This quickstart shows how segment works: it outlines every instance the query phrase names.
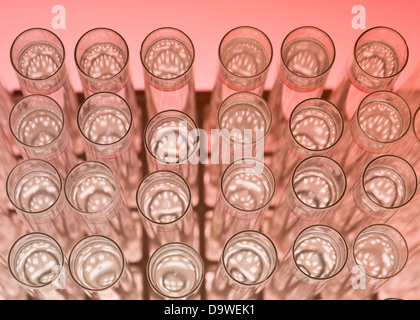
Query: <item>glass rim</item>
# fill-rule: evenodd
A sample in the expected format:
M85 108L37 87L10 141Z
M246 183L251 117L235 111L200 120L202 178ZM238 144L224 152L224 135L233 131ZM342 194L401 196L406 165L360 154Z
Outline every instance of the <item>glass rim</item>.
M323 76L327 74L331 69L334 63L336 56L336 51L334 43L332 39L329 35L328 33L317 27L308 25L309 26L302 26L294 29L287 34L283 40L280 49L280 59L283 64L290 73L301 78L310 79L315 79ZM331 61L330 61L328 66L324 71L317 75L313 76L304 76L296 74L295 72L291 70L287 64L285 63L283 55L283 51L287 38L297 31L301 30L304 29L312 29L326 36L327 38L330 42L332 46L333 51L333 55Z
M270 107L267 101L263 97L252 92L246 91L242 92L236 92L230 95L226 98L224 100L221 104L217 111L217 124L220 131L221 129L223 136L224 136L220 123L220 112L221 108L227 101L233 97L235 97L238 95L248 95L252 96L256 98L263 103L266 108L268 111L269 118L269 122L267 127L264 133L264 136L254 141L246 143L244 142L238 142L241 144L246 145L253 144L265 139L268 134L269 134L272 124L272 112ZM233 139L229 139L231 142L236 143ZM254 105L250 104L246 105L251 105L254 109ZM238 104L233 105L234 106Z
M311 279L319 281L324 281L329 280L335 277L343 270L347 263L348 257L348 245L345 239L341 233L333 227L323 224L316 224L307 227L300 231L294 240L292 246L292 255L294 264L297 268L303 275L308 277ZM293 254L298 239L303 235L304 235L308 230L318 228L328 229L334 233L338 236L337 238L341 239L345 247L345 255L344 260L341 267L332 275L325 277L318 277L306 274L299 267L294 254ZM335 239L331 239L336 243L339 244Z
M417 132L415 124L417 118L419 117L420 120L420 105L415 112L413 118L413 131L416 138L419 143L420 141L420 132Z
M412 120L412 116L410 108L408 104L403 97L398 94L391 91L383 90L379 90L373 92L369 94L364 98L362 100L359 105L355 114L357 125L365 137L377 143L388 145L395 143L402 139L408 132L410 128ZM391 141L380 141L376 139L372 138L365 133L360 124L359 118L359 114L361 110L361 107L366 105L366 100L371 97L380 93L385 94L383 93L389 94L395 96L401 100L408 111L409 116L408 123L409 123L405 131L397 138ZM402 116L401 112L393 105L391 106L397 111L400 116ZM388 104L390 104L383 99L371 100L371 102L376 101L384 101Z
M205 267L203 259L197 250L196 250L190 245L185 243L174 241L176 242L169 242L162 245L155 250L150 257L146 265L146 275L147 279L153 290L154 290L159 294L166 298L175 299L182 299L187 297L194 293L202 285L205 275ZM154 255L160 253L160 251L168 247L172 247L174 246L180 246L189 251L192 251L195 258L199 258L197 260L202 268L201 276L194 287L190 292L178 297L169 296L163 293L155 286L154 281L151 281L150 273L149 271L151 267L151 262Z
M195 59L195 48L193 43L191 39L186 33L179 29L174 27L160 27L148 33L142 42L139 55L140 55L140 60L144 70L151 76L162 81L173 81L179 79L184 76L191 70L192 70ZM192 48L192 57L191 62L186 70L181 74L171 78L164 78L155 75L151 72L149 70L146 66L144 61L143 60L143 54L142 56L143 49L147 50L149 47L145 48L145 43L148 38L155 33L163 30L170 30L178 32L185 36ZM184 44L184 41L182 41L178 38L175 39L179 41Z
M236 210L240 211L242 213L252 213L263 209L269 206L275 194L276 188L276 180L274 175L272 171L264 162L257 159L249 158L243 158L233 162L226 167L221 176L220 181L220 192L224 200L231 206ZM253 161L263 164L263 168L267 170L269 177L271 177L273 182L272 191L269 198L267 200L263 205L255 209L249 210L251 209L244 209L240 208L235 205L231 204L231 203L227 198L224 191L223 185L223 181L227 174L228 170L237 165L244 165L250 168L254 168L253 166L247 165L246 161ZM261 174L266 175L262 171Z
M269 38L264 32L257 28L252 26L242 25L244 26L239 26L234 28L230 30L224 35L219 44L218 55L219 60L220 64L226 72L233 75L238 78L243 79L250 79L258 77L262 75L266 72L267 72L270 66L273 59L273 47L271 42ZM268 43L271 51L266 53L269 54L269 59L266 66L263 69L263 70L256 74L251 76L247 76L239 75L232 73L224 64L221 55L222 44L229 34L240 29L251 29L259 33L266 39Z
M346 194L347 188L347 177L345 172L342 166L335 160L329 157L321 155L317 155L315 156L311 156L304 159L294 168L291 178L291 184L293 193L300 203L312 210L316 210L318 211L330 209L334 207L339 204L339 202L343 199L345 194ZM334 164L338 167L342 174L344 179L344 186L343 190L341 194L334 203L322 208L313 207L303 202L297 194L295 189L294 186L294 178L297 171L301 166L302 165L306 163L306 161L316 159L314 158L323 159L332 162L332 164Z
M368 276L374 279L381 280L387 280L394 277L402 271L407 263L409 255L408 243L407 242L405 238L401 233L401 232L394 227L390 225L382 223L378 223L380 224L373 224L366 227L361 230L357 235L352 244L352 255L354 260L357 266L357 259L355 255L355 253L354 246L361 236L365 234L368 229L380 227L391 229L399 235L403 241L407 258L405 260L403 264L395 274L384 277L379 277L370 275L365 272ZM388 234L386 234L390 239L391 240L396 244L393 238L388 236ZM383 231L379 233L383 234ZM379 231L375 231L373 232L377 232Z
M66 124L66 120L62 109L58 102L52 98L46 95L38 94L32 94L22 98L15 103L10 112L9 117L9 128L15 140L19 143L28 148L42 148L47 147L51 145L57 141L62 135L64 131ZM55 105L56 105L58 110L61 117L62 125L57 135L52 140L47 143L43 145L38 146L30 145L22 141L17 136L14 129L12 127L11 119L12 115L21 103L34 97L43 98L51 101ZM49 108L49 106L45 106L40 105L32 108L45 108Z
M91 29L82 34L82 35L78 40L75 47L74 53L74 57L77 69L81 72L82 75L86 77L95 81L102 82L106 82L111 80L117 77L128 67L129 59L129 48L127 43L125 39L121 35L121 34L114 30L110 28L104 27L97 27L92 29ZM79 62L76 55L77 49L80 43L86 35L87 35L92 32L98 31L99 30L108 31L115 34L116 35L121 39L127 51L127 55L123 65L120 71L110 77L105 79L95 78L91 76L84 72L80 66ZM97 42L93 44L101 43L101 41Z
M30 81L44 81L49 79L55 76L56 75L64 68L65 64L65 48L63 43L59 37L53 32L45 28L37 27L33 27L35 28L30 28L23 31L15 38L11 46L10 53L10 58L13 69L18 73L21 77ZM39 30L38 31L46 32L50 34L57 39L60 45L63 52L62 53L62 60L58 68L50 75L46 77L38 79L36 79L26 76L20 72L16 66L15 65L12 54L13 54L13 49L16 43L20 37L26 33L27 33ZM36 42L36 39L35 41L31 41L30 43Z
M260 231L254 230L248 229L250 230L243 230L233 235L228 239L224 245L221 256L221 260L223 268L227 276L237 284L248 287L253 287L258 286L265 283L274 273L277 267L278 263L278 253L275 245L271 239L266 235ZM240 281L231 276L228 270L224 258L225 254L229 243L237 237L244 235L244 234L248 233L256 236L261 237L266 240L271 248L266 249L273 249L274 253L273 266L270 271L265 278L257 282L251 284L247 284Z
M162 226L174 224L181 220L189 211L190 208L192 208L192 200L191 189L186 179L179 174L173 171L169 170L157 170L146 175L140 182L137 188L136 193L136 204L137 208L143 218L155 225L160 225ZM162 174L166 174L173 175L174 178L178 178L184 183L187 188L188 204L183 211L181 215L174 220L167 222L161 222L154 220L147 216L141 207L139 203L139 194L140 188L146 180L155 175ZM160 180L159 176L154 182Z
M61 194L63 189L63 182L60 174L56 168L50 163L44 160L40 159L32 158L34 159L27 159L22 161L15 165L8 175L6 182L6 193L9 200L15 208L24 213L30 215L35 215L43 213L49 210L55 206L61 198ZM11 198L9 190L9 182L12 175L18 168L25 164L30 162L40 162L50 167L58 179L59 185L58 195L57 196L49 207L38 211L30 211L23 209L15 203L15 201ZM34 172L29 170L29 172L25 172L24 177L30 172Z
M120 246L112 239L104 235L94 234L95 235L90 235L83 238L76 243L71 250L69 257L68 267L70 274L72 278L75 282L77 284L82 288L89 291L94 292L102 292L110 288L116 284L121 279L124 272L126 266L126 262L124 254ZM118 250L120 255L122 259L121 269L117 278L110 284L103 288L99 289L95 289L89 288L83 284L79 282L75 276L72 271L71 262L73 255L74 251L78 246L83 244L84 241L88 243L80 249L85 249L89 245L93 243L100 242L109 242Z
M305 150L312 152L328 151L337 145L343 135L344 131L345 123L343 116L335 104L323 98L309 98L302 101L295 106L291 113L288 121L288 125L289 131L293 140L301 147ZM291 121L295 115L297 108L301 106L308 101L321 101L328 105L332 107L334 111L338 114L341 121L341 129L337 138L329 147L318 150L311 149L303 145L298 141L297 141L295 137L292 133L292 125ZM317 107L310 107L310 109L317 109L323 112L327 115L331 117L332 120L334 120L331 115L321 108Z
M31 232L21 236L16 240L15 240L8 253L7 263L10 273L14 279L24 286L33 289L41 289L49 286L57 279L58 279L61 274L61 269L55 278L45 284L41 285L32 285L25 283L19 279L15 275L12 271L11 262L11 253L12 251L18 243L26 238L30 238L34 236L37 236L42 238L46 238L50 240L56 245L59 250L59 253L61 257L61 268L64 269L65 263L65 256L62 248L60 244L51 236L45 233L41 232Z
M67 201L71 208L75 210L78 214L90 216L90 217L94 214L100 213L110 208L119 194L119 187L118 182L111 168L106 164L102 162L95 160L87 160L78 163L69 171L64 181L64 194ZM70 176L77 170L84 165L88 165L93 164L98 165L104 168L114 180L116 193L113 199L107 203L104 207L97 211L89 212L82 210L76 207L71 200L69 195L67 194L67 190L66 186Z
M362 72L368 76L373 78L376 79L384 80L393 78L399 75L404 69L408 62L409 56L409 49L407 43L405 39L399 32L392 28L384 26L376 26L371 28L364 31L357 39L355 43L353 51L353 55L354 61L355 61L357 66ZM399 38L400 37L405 47L407 54L407 56L404 63L399 69L397 72L389 76L380 77L372 75L364 70L360 65L358 60L357 59L356 54L357 48L362 37L369 32L373 31L379 29L384 29L396 34Z
M403 207L409 203L414 197L416 193L418 184L417 174L411 164L400 156L389 154L379 156L370 161L364 169L360 179L361 179L362 187L363 191L367 196L369 200L377 206L384 209L390 210L394 210L399 209ZM373 163L384 158L392 158L402 162L406 164L413 174L415 183L413 191L409 198L405 199L403 203L393 207L387 207L373 200L370 195L367 191L364 178L367 172L370 168ZM391 170L396 171L395 168L391 168ZM397 171L396 173L401 176Z
M157 157L152 151L150 146L148 142L148 137L147 132L151 127L151 125L158 117L168 113L176 113L181 116L179 117L181 122L185 120L180 117L186 117L187 125L189 121L193 124L194 129L188 132L190 132L195 130L198 134L195 136L199 139L200 135L198 131L198 127L196 123L193 118L186 113L182 111L174 109L167 109L162 111L155 114L147 123L144 128L143 141L147 151L150 156L159 163L161 164L170 166L182 164L182 162L187 161L197 150L199 146L199 143L197 143L192 151L188 153L186 157L181 160L177 162L164 162Z
M89 96L81 103L76 116L77 125L80 132L83 138L87 140L88 142L101 147L107 146L111 146L119 143L127 137L131 130L133 126L133 116L131 108L125 99L119 95L115 93L106 91L100 91L102 92L97 92ZM85 131L81 129L81 124L79 118L82 108L85 107L85 104L95 97L101 95L110 95L115 97L120 100L126 105L129 112L130 122L129 120L129 125L125 133L117 140L110 143L103 144L92 140L86 136ZM97 107L100 108L101 106Z

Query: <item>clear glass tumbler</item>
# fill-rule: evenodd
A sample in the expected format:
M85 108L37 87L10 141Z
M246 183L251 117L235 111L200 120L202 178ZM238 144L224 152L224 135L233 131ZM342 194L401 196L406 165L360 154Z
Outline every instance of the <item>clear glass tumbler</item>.
M197 180L198 171L200 144L201 134L194 120L184 112L176 110L165 110L155 115L148 123L145 128L144 141L149 172L153 172L159 170L168 170L176 172L187 180L191 188L193 197L193 202L198 204L198 188L199 184Z
M146 270L148 282L156 294L151 298L155 299L178 300L195 300L200 299L200 295L199 290L205 276L203 261L198 252L191 247L183 243L173 242L159 247L151 256L147 264Z
M417 177L415 172L411 165L406 161L399 157L391 155L387 155L376 158L367 165L363 173L356 182L351 192L341 208L326 218L325 222L339 229L347 239L353 239L357 231L370 224L385 223L398 211L408 206L416 193L417 187ZM407 214L402 211L401 214Z
M170 171L163 171L159 170L147 175L138 186L137 195L137 207L140 214L143 226L149 238L149 252L164 244L170 242L180 242L187 243L198 248L198 227L195 221L191 198L191 192L188 183L179 175Z
M335 59L335 48L332 40L327 33L320 29L312 26L305 26L292 30L285 38L281 46L279 72L269 98L269 104L273 111L273 117L277 123L288 120L294 107L302 101L311 98L320 98L322 94L327 77Z
M278 196L281 196L283 190L293 171L299 162L306 158L313 156L330 156L340 143L344 129L344 121L341 114L335 105L328 101L320 98L312 98L300 102L293 110L288 120L288 125L283 129L283 133L275 143L275 150L273 158L272 168L277 180ZM280 197L276 197L274 201L276 205Z
M58 103L48 96L40 95L29 95L17 102L10 113L9 122L10 129L19 147L24 158L29 159L41 159L49 162L57 169L64 178L70 170L77 162L77 158L74 152L67 125L62 109Z
M66 258L60 245L55 239L43 233L34 232L25 235L20 238L14 243L9 252L8 263L9 270L14 279L26 290L31 298L39 300L63 300L84 299L85 297L82 291L78 289L68 274Z
M62 193L62 179L58 171L49 163L42 160L35 159L31 159L20 162L13 168L8 177L6 184L6 189L8 197L17 212L28 226L29 230L45 233L58 240L67 254L74 244L85 232L84 225L78 221L77 217L67 208L65 199Z
M94 161L87 161L79 164L72 169L66 178L64 186L64 192L67 200L73 210L88 227L90 235L102 235L107 236L116 241L121 247L124 252L126 257L129 262L137 262L141 259L142 253L142 243L140 235L140 223L131 212L127 206L118 181L112 170L103 163Z
M245 230L232 236L226 243L220 258L220 262L213 280L209 287L207 298L211 300L239 300L256 299L258 295L271 279L278 263L277 251L274 245L268 237L257 231Z
M375 224L367 227L359 232L349 249L349 254L348 269L344 276L337 283L330 283L334 286L323 292L325 298L330 299L341 299L352 300L371 299L381 286L388 280L397 276L403 269L407 262L409 253L406 241L401 233L392 226L383 224Z
M279 204L275 209L273 215L264 221L266 233L274 242L281 258L285 254L290 247L298 232L308 226L313 224L318 223L332 211L340 207L341 202L345 194L347 185L346 178L344 171L338 163L328 157L320 156L314 156L306 159L299 163L295 169L290 180L285 188L285 191Z
M206 250L207 258L211 261L216 261L220 256L224 244L227 239L234 234L241 231L250 229L259 230L262 224L264 216L275 193L275 179L269 167L262 162L254 159L243 159L233 163L227 167L222 176L220 182L220 187L216 205L213 210L213 214L207 222L205 233L206 239Z
M236 92L242 91L253 92L259 95L263 94L266 79L273 55L273 50L272 45L268 37L261 31L256 28L249 26L240 26L229 31L223 38L220 43L218 52L219 56L219 62L218 73L212 93L211 101L208 107L204 124L204 129L209 132L216 127L216 116L217 110L223 101L229 96Z
M345 77L333 94L332 101L338 106L347 120L350 120L357 109L360 102L366 95L375 91L386 90L392 90L393 86L401 72L404 70L408 60L408 47L403 37L396 31L390 28L380 26L369 29L362 33L355 43L353 55L349 61Z
M162 111L172 109L182 111L194 117L196 116L195 95L195 91L193 73L193 66L195 55L195 50L191 40L183 31L173 28L165 27L154 30L146 36L141 46L140 57L143 67L145 83L146 104L149 118Z
M84 144L86 149L86 155L88 160L98 160L108 165L113 171L117 178L121 183L122 188L130 207L135 207L136 203L135 196L136 188L142 177L142 164L134 147L133 146L135 134L133 126L133 115L130 107L124 99L114 93L106 92L99 92L88 97L81 105L77 117L79 129L82 135Z
M282 260L271 281L264 291L264 299L297 300L303 300L316 299L317 295L328 282L334 282L337 275L342 271L346 264L348 256L348 251L346 242L339 232L329 226L323 225L312 225L301 231L295 239L291 247L286 255Z
M219 109L217 115L217 131L212 131L211 142L211 158L210 165L205 165L204 182L206 188L205 197L205 201L207 205L214 206L218 190L220 178L227 166L233 162L246 158L254 158L260 161L264 161L264 152L265 140L270 130L272 122L271 111L266 101L260 96L250 92L239 92L233 94L224 100Z
M360 175L367 164L374 158L380 155L393 153L401 139L406 136L411 125L411 114L409 106L406 103L399 95L388 91L377 91L366 96L361 102L356 112L344 132L341 145L332 152L331 157L337 160L343 167L346 172L350 187Z
M120 34L113 30L108 28L95 28L88 31L80 37L76 45L74 53L75 59L85 98L98 92L111 92L119 95L127 102L133 113L133 125L135 134L134 143L137 152L140 153L142 149L142 141L141 137L143 130L143 123L142 110L138 105L133 85L131 79L129 67L129 49L125 40Z
M73 142L74 151L77 155L81 156L83 152L83 147L77 129L77 125L75 115L77 113L78 103L76 96L68 78L67 71L65 65L65 52L63 44L57 35L48 30L40 28L33 28L25 31L18 35L12 44L10 54L12 66L14 67L23 95L40 94L49 96L57 102L63 109L71 134L71 138Z
M120 247L112 239L102 236L96 235L92 235L81 240L75 245L70 254L69 259L69 267L70 273L73 279L83 290L90 299L101 300L136 300L140 299L140 295L139 288L136 288L129 266Z

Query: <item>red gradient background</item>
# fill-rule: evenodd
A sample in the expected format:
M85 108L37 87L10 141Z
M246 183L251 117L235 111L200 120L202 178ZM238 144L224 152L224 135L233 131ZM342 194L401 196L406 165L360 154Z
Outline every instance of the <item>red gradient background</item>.
M352 53L354 43L363 30L354 30L351 23L353 18L352 9L353 5L363 5L366 10L366 28L382 25L393 28L400 32L407 41L410 51L409 61L397 84L402 85L420 61L420 32L419 17L420 1L372 0L368 1L346 0L321 0L317 1L303 0L298 1L264 0L159 0L152 1L134 0L72 0L31 0L9 1L2 2L0 13L0 78L10 90L18 89L18 83L10 62L9 53L12 42L19 33L31 27L42 27L54 31L61 39L65 45L67 54L66 63L74 87L77 91L81 90L73 55L75 45L80 36L88 30L95 27L109 27L120 33L127 41L130 51L130 67L135 89L143 89L143 76L139 55L140 45L147 34L158 27L169 26L179 28L189 35L196 47L195 74L196 90L211 90L215 79L218 61L217 54L219 42L226 32L239 25L249 25L259 28L267 34L273 44L274 57L266 87L271 89L278 66L280 45L286 34L298 26L311 25L321 28L330 35L336 45L336 58L327 83L327 88L334 88L343 73L345 63ZM63 5L66 10L66 30L53 30L51 24L54 14L50 11L54 5Z

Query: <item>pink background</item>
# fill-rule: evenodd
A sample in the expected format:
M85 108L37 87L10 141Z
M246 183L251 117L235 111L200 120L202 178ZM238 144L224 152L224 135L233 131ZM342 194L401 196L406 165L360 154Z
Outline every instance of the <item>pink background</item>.
M409 61L397 84L401 86L420 60L420 19L418 15L420 2L405 0L372 0L368 1L332 0L292 0L288 1L274 0L159 0L152 1L134 0L85 0L81 1L59 0L24 0L2 2L0 13L0 78L10 90L18 89L18 82L10 64L9 51L14 38L21 32L32 27L42 27L54 31L62 40L65 45L67 55L66 64L74 87L78 92L81 88L73 56L74 47L79 37L91 28L103 26L115 29L126 39L130 50L130 65L133 82L137 89L143 89L143 76L139 55L140 45L147 34L158 27L169 26L179 28L189 35L196 47L195 74L196 90L211 90L215 79L218 61L217 54L219 41L228 30L240 25L249 25L259 28L267 34L273 44L274 56L266 87L271 89L278 66L280 45L285 36L294 28L305 25L317 26L327 32L335 43L337 56L327 83L327 88L333 88L341 77L345 63L352 53L354 43L363 30L353 30L351 23L353 17L352 6L360 4L366 8L367 28L382 25L396 29L405 37L410 49ZM66 9L66 30L53 30L51 24L54 15L50 12L54 5L63 5Z

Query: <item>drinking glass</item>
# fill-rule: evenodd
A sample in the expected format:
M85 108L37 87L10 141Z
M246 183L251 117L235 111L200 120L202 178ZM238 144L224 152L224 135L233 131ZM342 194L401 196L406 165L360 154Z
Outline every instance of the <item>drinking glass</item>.
M258 231L245 230L232 236L225 244L215 276L208 292L208 299L213 300L240 300L255 299L272 277L277 266L278 260L276 248L269 238Z
M149 238L149 247L151 251L156 248L168 242L183 242L197 247L194 234L197 235L197 228L192 207L191 196L191 192L188 183L179 175L170 171L159 170L147 175L141 182L138 187L137 194L137 207L140 214L143 226Z
M10 55L12 65L16 73L23 96L38 94L46 95L55 100L63 109L71 134L71 138L73 142L74 152L81 157L83 153L83 149L78 132L75 115L78 107L78 102L74 91L70 83L65 65L65 52L63 44L58 36L48 30L40 28L34 28L24 31L16 37L11 47Z
M174 28L164 27L155 30L148 34L141 45L140 56L144 71L146 103L149 118L162 111L172 109L182 111L194 117L196 116L195 93L193 74L193 66L195 55L195 50L191 39L182 31Z
M172 242L164 245L155 250L148 262L146 269L148 281L152 288L157 295L156 299L177 300L191 300L200 298L199 290L204 278L204 263L198 252L191 247L183 243Z
M67 262L60 244L53 238L43 233L34 232L24 235L15 242L9 251L8 262L9 271L18 284L26 291L31 298L39 300L61 300L84 299L85 297L70 278L67 273Z
M404 69L408 60L408 47L403 37L396 31L387 27L378 26L367 30L360 35L355 44L353 54L348 64L346 75L333 95L332 100L341 110L346 120L350 120L357 109L359 102L368 94L377 91L385 90L391 91L395 82L400 74Z
M31 159L20 162L16 165L9 174L6 184L6 191L9 199L16 211L27 225L28 230L45 233L51 236L59 242L67 254L77 239L84 235L85 227L69 209L62 193L62 179L58 171L50 163L37 159Z
M345 173L339 164L330 158L322 156L314 156L306 159L299 163L295 169L286 187L279 205L275 207L273 215L264 221L266 232L276 245L280 258L289 249L299 231L313 224L318 223L332 211L338 209L345 194L347 185Z
M130 207L135 207L135 194L137 186L142 177L142 164L133 145L135 134L133 126L133 118L131 108L124 99L114 93L106 92L100 92L89 96L81 105L77 117L79 130L80 130L86 150L86 155L88 160L96 160L106 164L112 169L117 178L121 183L122 188Z
M29 159L41 159L49 162L57 169L64 178L77 161L70 138L70 133L68 130L67 123L60 105L50 97L42 95L29 95L17 102L10 113L9 124L11 132L19 147L24 158Z
M224 243L229 237L238 232L250 229L259 230L261 226L264 216L269 206L275 192L275 179L269 167L262 162L254 159L243 159L233 163L227 167L222 176L220 182L220 187L216 205L213 210L213 214L206 226L205 234L207 240L206 244L207 246L206 253L209 260L213 261L217 260L220 255Z
M85 222L89 230L89 235L103 235L115 240L124 252L126 257L129 262L136 262L140 260L142 255L142 242L140 236L140 223L130 211L127 206L118 181L112 170L106 165L100 162L94 161L87 161L79 164L72 169L66 178L64 185L64 190L65 196L73 211L81 220Z
M140 298L139 291L136 287L128 264L121 249L116 242L109 238L97 235L92 235L81 240L75 245L70 254L69 259L69 267L70 273L73 279L83 290L90 299L101 300L132 300Z
M279 266L274 275L272 280L264 291L264 299L299 300L315 299L317 295L328 282L333 282L338 274L342 271L346 264L348 254L347 245L344 239L339 232L329 226L321 225L312 225L301 231L295 239L291 247Z

